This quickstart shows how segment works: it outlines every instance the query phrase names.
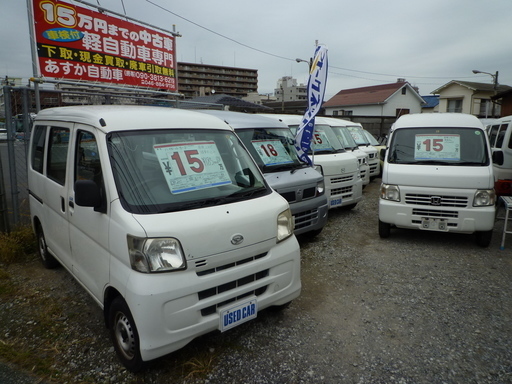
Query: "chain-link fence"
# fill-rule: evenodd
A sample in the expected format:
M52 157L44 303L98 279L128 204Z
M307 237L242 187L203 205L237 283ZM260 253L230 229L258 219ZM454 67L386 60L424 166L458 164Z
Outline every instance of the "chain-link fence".
M82 88L70 90L44 90L39 93L39 98L36 102L34 89L27 87L18 87L4 86L0 95L0 102L3 106L0 111L0 232L7 232L20 225L30 224L30 217L28 193L27 162L29 147L30 132L37 105L44 109L50 107L76 105L147 105L176 108L191 109L222 109L223 105L206 103L198 103L176 99L170 99L161 95L154 97L138 94L134 91L128 92L116 92L94 91Z

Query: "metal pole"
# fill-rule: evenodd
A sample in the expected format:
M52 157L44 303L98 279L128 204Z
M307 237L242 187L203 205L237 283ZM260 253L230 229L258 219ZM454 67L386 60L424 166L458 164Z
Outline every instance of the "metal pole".
M33 76L35 77L39 77L38 70L38 59L35 36L34 25L33 26L34 19L32 7L32 0L27 0L27 7L28 19L30 38L31 52L32 56ZM36 114L40 111L41 107L40 100L39 84L36 82L34 82L34 92L36 108Z
M4 95L6 127L8 136L7 141L8 157L10 180L10 186L12 203L13 217L13 222L15 225L19 223L19 212L18 191L17 178L15 164L14 141L15 141L14 132L11 102L11 87L8 86L4 86L3 91Z

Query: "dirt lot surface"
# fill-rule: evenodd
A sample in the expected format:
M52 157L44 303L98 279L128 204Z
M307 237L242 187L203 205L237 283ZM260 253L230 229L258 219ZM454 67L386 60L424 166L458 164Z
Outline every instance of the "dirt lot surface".
M383 240L378 237L377 220L379 178L364 189L364 200L351 211L341 210L330 211L329 224L315 240L301 239L303 294L282 312L262 311L256 320L242 325L224 334L214 333L199 338L181 350L150 363L145 371L138 374L129 373L118 362L105 329L101 311L64 269L44 270L37 261L9 266L8 272L16 291L0 295L0 343L15 350L28 351L25 360L1 354L3 362L14 362L20 367L48 383L371 383L512 383L512 235L503 251L499 249L503 220L496 222L493 240L489 248L479 248L471 236L393 229L390 238Z

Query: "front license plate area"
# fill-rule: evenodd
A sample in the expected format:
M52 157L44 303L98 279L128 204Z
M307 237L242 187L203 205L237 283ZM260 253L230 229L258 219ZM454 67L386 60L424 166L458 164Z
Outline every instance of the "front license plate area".
M441 219L429 218L422 218L421 227L421 229L427 230L442 231L447 231L448 229L446 220Z
M226 331L241 324L253 319L257 317L257 301L255 297L253 298L242 302L238 302L229 307L225 308L220 311L220 321L219 328L221 332Z
M342 203L342 199L340 198L336 199L334 199L330 201L330 207L336 207L341 205Z

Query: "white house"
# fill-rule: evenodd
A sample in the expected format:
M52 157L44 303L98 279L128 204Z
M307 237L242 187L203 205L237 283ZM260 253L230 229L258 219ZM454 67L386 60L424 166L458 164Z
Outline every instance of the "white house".
M404 114L413 113L421 113L422 106L425 102L416 89L403 79L399 79L396 83L342 90L322 105L325 110L325 115L332 116L342 116L346 117L353 116L398 117Z

